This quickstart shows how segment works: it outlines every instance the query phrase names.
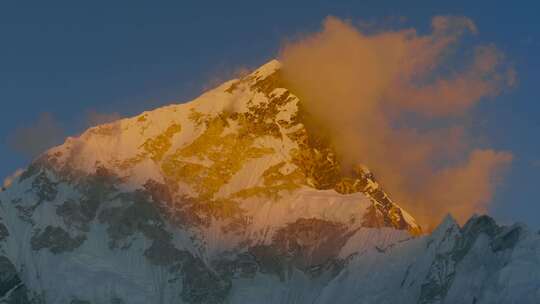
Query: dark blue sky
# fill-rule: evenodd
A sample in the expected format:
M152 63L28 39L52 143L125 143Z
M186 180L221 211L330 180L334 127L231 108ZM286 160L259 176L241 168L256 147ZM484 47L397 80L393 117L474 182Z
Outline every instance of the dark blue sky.
M5 176L28 163L29 158L13 150L9 142L16 130L36 123L42 113L50 113L64 134L75 134L85 128L88 112L115 113L126 116L165 104L190 100L214 83L224 80L240 67L255 67L276 56L282 41L319 29L322 20L329 15L345 18L383 23L401 16L406 18L404 25L427 31L434 15L463 15L471 18L479 29L481 41L494 43L515 66L518 76L518 86L510 92L480 104L474 125L475 132L493 148L511 151L514 155L514 163L503 184L498 190L490 213L503 222L523 221L536 228L540 227L540 143L538 136L540 129L539 81L540 73L540 6L533 1L366 1L312 1L249 1L180 1L170 2L114 1L37 1L32 5L26 1L3 1L0 5L0 141L0 176Z

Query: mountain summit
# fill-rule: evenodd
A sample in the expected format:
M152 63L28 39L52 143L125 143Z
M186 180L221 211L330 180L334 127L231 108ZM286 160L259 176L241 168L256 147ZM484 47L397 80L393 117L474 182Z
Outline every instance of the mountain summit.
M281 202L274 212L283 212L294 201L305 201L303 195L315 200L320 194L324 202L329 195L341 205L341 201L357 200L332 219L346 222L354 220L356 225L366 227L392 227L418 234L420 229L411 216L391 201L366 167L350 168L350 174L344 175L338 160L327 139L306 128L300 101L282 85L279 70L280 64L274 59L243 79L230 81L188 103L160 108L135 117L92 128L78 138L70 138L61 146L50 150L38 163L48 164L52 170L66 176L68 180L92 174L101 169L120 179L123 188L142 189L151 185L168 193L166 203L172 208L185 207L186 200L197 206L205 205L211 213L227 212L227 220L244 220L257 218L270 202ZM317 206L309 205L315 217L330 209L322 203ZM285 216L277 213L272 219L278 221L285 220ZM313 190L334 190L325 192Z
M344 168L332 147L330 139L312 123L299 98L288 90L280 75L280 63L274 60L241 79L231 80L187 103L167 106L129 118L94 127L41 155L0 194L0 303L417 303L539 303L540 297L540 236L519 225L504 228L485 216L474 217L461 228L450 216L430 235L423 235L415 219L389 197L369 169L362 165Z

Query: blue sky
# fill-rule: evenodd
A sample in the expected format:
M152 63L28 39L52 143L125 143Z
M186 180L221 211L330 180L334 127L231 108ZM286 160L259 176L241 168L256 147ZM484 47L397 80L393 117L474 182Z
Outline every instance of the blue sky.
M49 113L57 126L66 135L76 134L86 127L88 112L111 113L128 116L166 104L190 100L212 85L226 79L240 67L253 68L276 56L283 41L320 29L321 21L328 15L359 21L386 23L404 17L406 26L428 31L431 18L436 15L459 15L471 18L479 29L479 41L494 43L514 65L518 76L518 86L511 91L479 105L473 122L475 133L492 148L511 151L514 155L514 161L491 206L490 213L504 223L521 221L540 229L540 204L538 199L540 180L540 110L538 89L540 65L540 8L532 1L501 2L489 1L313 1L213 1L177 1L173 2L139 1L96 1L44 2L3 1L0 5L0 141L0 176L5 176L29 163L29 157L15 151L9 143L15 131L33 124L45 113Z

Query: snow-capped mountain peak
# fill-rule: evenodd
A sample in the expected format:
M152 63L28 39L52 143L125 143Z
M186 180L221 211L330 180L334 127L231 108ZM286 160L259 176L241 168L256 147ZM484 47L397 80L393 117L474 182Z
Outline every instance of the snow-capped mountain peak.
M539 281L536 273L521 273L529 266L538 267L539 237L520 226L502 228L485 216L474 218L461 228L449 215L432 235L422 236L416 220L384 192L384 181L380 181L362 164L344 168L328 139L305 121L307 114L300 99L290 91L281 76L279 61L273 60L246 76L226 82L190 102L166 106L133 117L94 127L41 155L0 194L0 266L4 274L0 278L0 295L4 303L395 303L509 303L518 300L526 304L539 298L538 285L519 283ZM471 270L479 270L471 283L466 279Z

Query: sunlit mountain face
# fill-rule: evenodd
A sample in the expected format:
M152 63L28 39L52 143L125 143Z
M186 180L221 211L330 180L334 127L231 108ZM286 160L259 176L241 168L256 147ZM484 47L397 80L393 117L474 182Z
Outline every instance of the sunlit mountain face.
M163 107L133 117L94 127L43 154L0 193L0 291L0 303L358 303L540 303L540 235L521 225L500 226L487 216L474 216L461 227L449 216L431 233L423 231L415 219L384 191L384 180L379 181L365 164L344 164L334 149L331 138L312 120L297 96L289 90L281 75L279 62L271 61L243 78L229 81L188 103Z

